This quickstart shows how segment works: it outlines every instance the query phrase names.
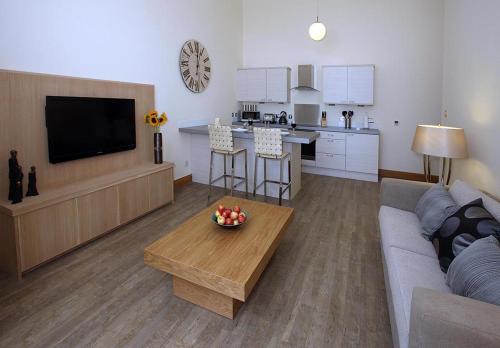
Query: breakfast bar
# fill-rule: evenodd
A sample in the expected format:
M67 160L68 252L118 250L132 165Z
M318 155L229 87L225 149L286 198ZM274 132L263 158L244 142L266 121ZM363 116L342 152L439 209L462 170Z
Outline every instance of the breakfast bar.
M208 135L208 125L178 128L180 132L190 137L190 162L193 182L208 184L209 170L210 151ZM292 199L301 190L301 144L309 144L315 141L319 137L319 133L314 131L297 131L283 130L283 150L290 153L291 177L291 190L286 192L283 197L285 199ZM253 192L254 162L255 153L253 141L253 132L239 127L233 127L233 136L235 148L246 148L248 152L248 175L249 193ZM222 175L224 166L222 156L216 156L214 160L214 177ZM267 169L268 178L275 179L279 179L279 163L270 163ZM244 176L244 166L243 161L236 160L235 165L235 176ZM267 196L278 197L278 185L268 184L267 191ZM257 175L257 182L260 183L263 179L263 172L261 169ZM244 184L234 188L239 191L244 191ZM224 182L216 182L215 186L224 187ZM263 194L263 187L259 187L256 194ZM230 164L228 161L228 169Z

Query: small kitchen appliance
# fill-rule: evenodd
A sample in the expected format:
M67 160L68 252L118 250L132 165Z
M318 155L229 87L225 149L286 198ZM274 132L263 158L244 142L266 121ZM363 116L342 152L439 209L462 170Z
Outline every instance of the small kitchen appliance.
M287 115L286 111L281 111L279 118L279 121L278 121L280 125L286 125L288 124Z
M271 124L275 124L276 122L276 115L271 113L265 113L263 116L263 122Z
M251 120L251 121L256 122L260 122L260 112L256 111L242 111L241 116L241 121L243 122L247 122Z

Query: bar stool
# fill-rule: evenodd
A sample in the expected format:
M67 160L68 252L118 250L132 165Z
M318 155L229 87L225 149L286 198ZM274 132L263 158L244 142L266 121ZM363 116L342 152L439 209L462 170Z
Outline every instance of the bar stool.
M282 196L287 190L291 190L291 168L290 161L288 161L288 181L284 187L283 180L283 163L291 154L283 151L283 147L281 129L273 128L254 128L255 155L254 178L254 183L253 196L255 197L257 189L264 184L264 196L267 197L267 183L279 184L279 205L282 205ZM279 181L271 180L267 180L267 160L280 160L280 177ZM257 184L258 161L260 157L264 160L264 179L258 186Z
M230 126L214 125L208 125L209 131L209 139L211 152L210 159L209 182L208 202L210 199L212 188L212 184L224 178L224 187L227 191L227 178L231 177L231 197L233 194L233 189L245 182L245 188L246 196L248 196L248 181L247 158L247 149L235 149L234 146L232 131ZM224 174L215 179L212 179L213 173L213 164L214 154L223 155L224 165ZM235 176L234 163L235 165L235 156L239 155L244 153L245 177ZM231 156L231 173L227 174L227 167L226 160L227 156ZM235 185L234 178L242 180Z

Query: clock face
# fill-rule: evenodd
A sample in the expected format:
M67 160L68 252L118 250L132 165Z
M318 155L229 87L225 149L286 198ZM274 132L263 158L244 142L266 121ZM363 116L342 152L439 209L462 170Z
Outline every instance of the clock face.
M179 63L181 76L187 88L195 93L202 93L207 87L211 77L211 62L207 50L202 44L195 40L188 40L183 46L180 53Z

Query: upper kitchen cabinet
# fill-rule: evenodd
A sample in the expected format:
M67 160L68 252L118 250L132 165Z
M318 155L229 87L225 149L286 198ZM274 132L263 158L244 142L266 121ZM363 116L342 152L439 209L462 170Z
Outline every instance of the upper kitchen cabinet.
M329 104L356 105L374 105L373 95L374 91L374 65L364 65L362 66L327 66L323 67L323 99L324 103Z
M290 68L265 68L243 69L238 69L236 77L236 93L238 101L249 102L288 103L290 99Z

